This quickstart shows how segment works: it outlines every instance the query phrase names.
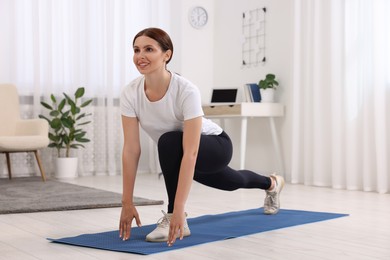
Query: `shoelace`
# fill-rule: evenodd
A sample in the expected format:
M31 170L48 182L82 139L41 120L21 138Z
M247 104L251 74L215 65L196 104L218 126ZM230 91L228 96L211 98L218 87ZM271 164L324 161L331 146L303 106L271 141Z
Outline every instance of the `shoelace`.
M276 187L274 192L266 192L266 197L265 201L266 206L274 206L277 202L276 198L277 193L276 189L277 191L277 186ZM276 183L276 185L279 185L277 183Z
M168 215L165 211L161 210L161 212L162 212L164 216L160 218L157 222L157 225L158 227L167 228L165 227L169 226L170 220Z
M277 202L275 194L267 194L266 197L266 205L269 206L274 206L276 203Z

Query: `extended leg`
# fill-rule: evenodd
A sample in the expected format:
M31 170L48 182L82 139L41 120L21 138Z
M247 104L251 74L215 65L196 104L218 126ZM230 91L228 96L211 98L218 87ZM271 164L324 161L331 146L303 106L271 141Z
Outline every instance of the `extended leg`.
M235 190L241 188L251 188L268 189L271 185L271 179L267 177L248 170L235 170L227 166L230 162L233 150L230 138L225 132L220 135L218 136L202 136L199 150L194 179L199 182L205 185L223 190Z

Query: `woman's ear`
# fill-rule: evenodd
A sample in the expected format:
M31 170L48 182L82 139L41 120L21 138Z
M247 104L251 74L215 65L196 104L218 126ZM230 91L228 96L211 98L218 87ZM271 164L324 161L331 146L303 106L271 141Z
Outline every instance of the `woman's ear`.
M165 57L164 61L166 62L170 60L172 53L172 51L171 50L167 50L165 53Z

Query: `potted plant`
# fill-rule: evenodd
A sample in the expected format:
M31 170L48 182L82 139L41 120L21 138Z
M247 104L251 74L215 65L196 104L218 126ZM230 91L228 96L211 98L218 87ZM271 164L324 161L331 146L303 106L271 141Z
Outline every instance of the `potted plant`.
M50 129L49 136L50 142L49 147L56 148L57 152L56 169L56 178L64 178L75 177L77 173L77 157L75 158L70 157L70 153L71 149L85 148L83 144L90 141L86 136L86 131L81 127L90 123L86 118L91 115L84 112L83 108L87 107L92 101L92 98L83 102L80 100L84 96L85 90L82 86L76 90L73 98L63 92L64 97L60 100L57 101L57 98L51 93L51 105L45 102L41 102L42 106L49 110L49 117L42 115L38 116L48 121ZM72 167L74 169L69 169L68 167ZM64 150L64 154L60 152Z
M278 86L279 85L278 81L274 78L276 78L274 74L267 74L264 79L260 80L258 85L260 89L261 97L261 102L274 102L274 93L277 85Z

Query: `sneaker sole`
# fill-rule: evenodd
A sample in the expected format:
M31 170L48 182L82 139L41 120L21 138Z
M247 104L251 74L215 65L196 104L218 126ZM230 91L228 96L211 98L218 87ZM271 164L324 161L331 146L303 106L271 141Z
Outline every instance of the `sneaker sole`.
M168 239L166 238L162 238L156 239L148 238L146 237L145 241L150 242L167 242ZM188 232L185 232L183 237L187 237L191 235L191 233L188 229ZM178 239L181 236L177 236Z

